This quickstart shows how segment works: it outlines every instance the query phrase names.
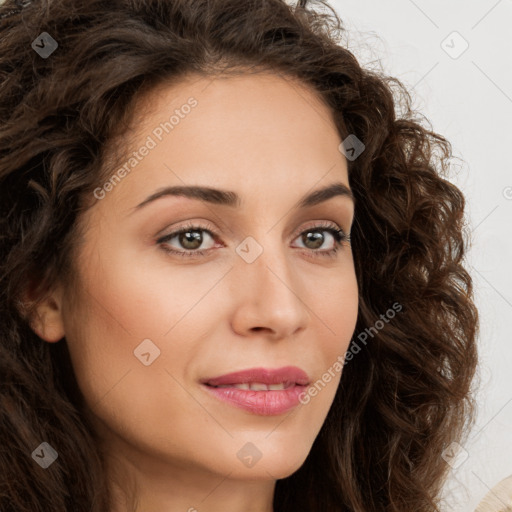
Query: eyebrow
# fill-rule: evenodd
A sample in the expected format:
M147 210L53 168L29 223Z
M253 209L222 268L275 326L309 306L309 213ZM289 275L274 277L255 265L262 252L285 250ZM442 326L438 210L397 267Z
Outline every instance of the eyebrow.
M138 210L150 203L160 198L167 196L178 196L205 201L213 204L226 206L234 208L238 208L242 205L242 201L239 195L232 191L223 190L202 186L170 186L158 190L136 206L133 210ZM355 204L355 198L351 189L341 182L337 182L312 192L303 197L293 208L297 209L311 207L326 201L334 197L339 196L348 198Z

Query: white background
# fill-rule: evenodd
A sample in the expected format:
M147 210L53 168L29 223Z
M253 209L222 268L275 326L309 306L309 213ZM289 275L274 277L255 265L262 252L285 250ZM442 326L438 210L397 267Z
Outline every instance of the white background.
M479 352L481 360L477 378L479 407L477 423L468 441L460 452L445 489L444 511L472 512L489 489L512 473L512 341L510 333L512 325L512 275L509 266L512 261L512 180L510 148L512 144L512 130L509 121L512 116L512 0L427 1L423 0L330 0L348 30L342 40L364 65L374 69L381 65L384 72L401 80L413 94L415 108L427 116L435 131L443 135L452 143L454 155L452 181L462 189L467 199L467 213L474 243L468 255L468 267L475 281L476 299L480 314ZM467 50L458 55L467 43ZM458 39L454 30L464 39Z

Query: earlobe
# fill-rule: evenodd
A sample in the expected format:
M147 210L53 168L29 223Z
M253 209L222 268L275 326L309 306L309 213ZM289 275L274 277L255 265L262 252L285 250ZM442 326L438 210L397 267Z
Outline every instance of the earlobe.
M33 312L27 320L32 330L43 340L52 343L57 342L65 336L63 319L62 314L62 289L59 287L41 299L35 306ZM22 311L27 311L26 304L34 304L34 300L25 294L24 300L20 302Z

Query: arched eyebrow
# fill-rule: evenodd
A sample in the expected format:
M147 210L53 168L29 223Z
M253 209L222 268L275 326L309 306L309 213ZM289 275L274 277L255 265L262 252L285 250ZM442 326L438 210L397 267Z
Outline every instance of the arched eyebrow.
M226 206L234 208L239 208L242 204L242 199L236 192L201 186L171 186L162 188L156 191L131 210L130 215L152 202L163 197L172 196L178 196L205 201L213 204ZM320 189L314 191L306 195L297 202L293 209L299 209L311 207L338 196L345 197L355 203L355 198L351 189L341 182L337 182Z

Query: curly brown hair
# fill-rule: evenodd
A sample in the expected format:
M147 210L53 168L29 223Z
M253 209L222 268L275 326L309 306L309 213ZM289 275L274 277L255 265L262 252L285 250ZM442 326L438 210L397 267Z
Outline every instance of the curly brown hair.
M117 162L114 139L128 130L139 95L192 72L207 76L250 69L266 69L310 84L332 111L342 141L352 133L366 146L359 158L348 161L349 180L356 202L351 240L359 292L359 307L356 334L370 330L394 302L403 308L383 329L373 329L371 341L345 369L332 406L304 464L292 475L276 482L274 511L439 512L441 490L449 469L442 451L454 441L462 443L473 425L476 407L471 386L477 367L478 313L473 301L472 279L462 264L468 241L464 216L465 200L460 190L447 180L451 143L422 123L425 118L411 109L411 97L399 80L362 68L352 53L342 46L344 31L341 20L326 2L316 2L325 9L313 9L303 0L293 6L283 0L42 0L29 3L7 2L0 7L0 380L0 509L4 512L64 511L83 512L107 511L111 505L105 465L94 431L83 412L83 401L72 371L66 343L43 343L28 324L36 305L22 301L26 289L41 297L56 281L72 282L75 252L81 242L77 220L91 204L92 191L110 175ZM59 447L59 462L43 471L30 457L42 440ZM58 48L47 59L39 56L30 44L44 31L58 39Z

